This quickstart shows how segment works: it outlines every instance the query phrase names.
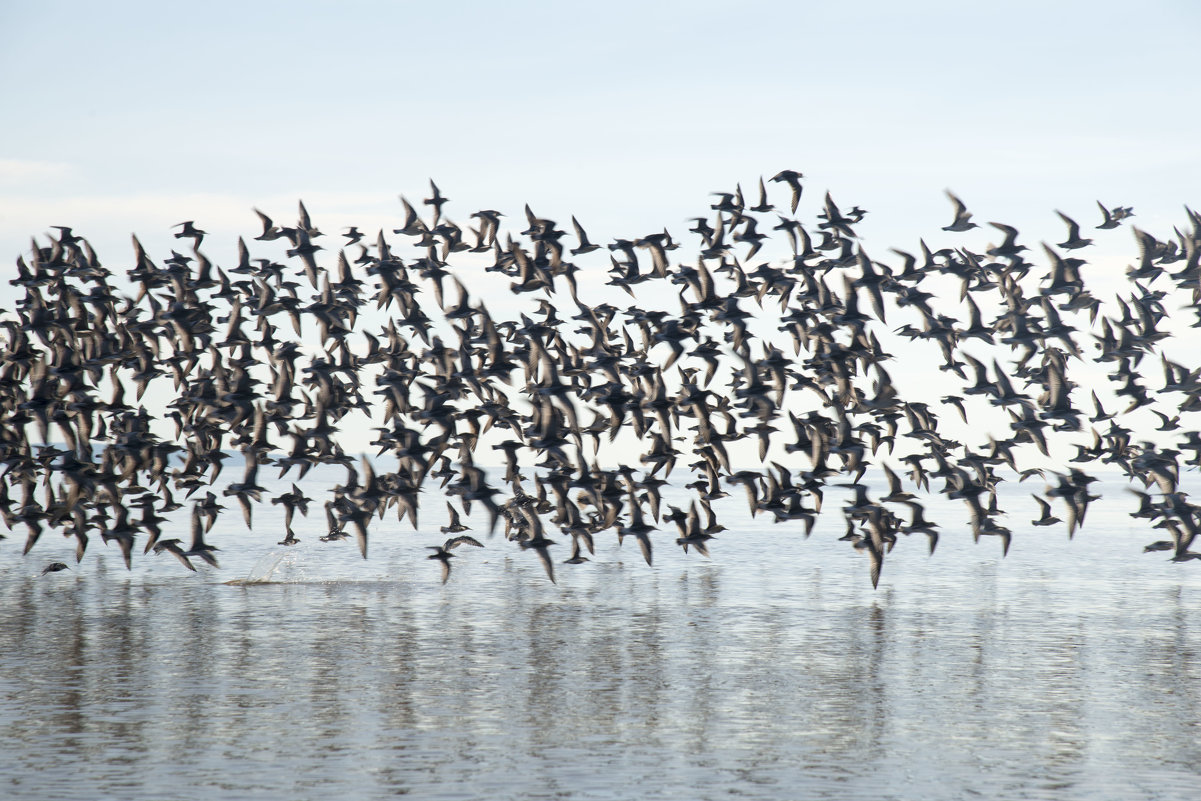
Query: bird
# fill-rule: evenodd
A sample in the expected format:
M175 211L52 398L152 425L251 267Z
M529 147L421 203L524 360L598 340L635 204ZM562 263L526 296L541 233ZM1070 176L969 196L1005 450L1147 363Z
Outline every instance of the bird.
M274 225L273 220L257 208L254 211L259 218L262 228L262 233L254 238L259 241L273 241L285 236L284 231Z
M299 487L293 482L291 491L270 499L273 505L283 504L285 512L285 526L286 538L278 544L292 545L299 542L292 529L292 524L295 510L299 509L305 517L308 512L308 504L312 499L304 496Z
M198 248L207 232L198 229L194 227L194 221L186 221L173 226L182 229L173 235L176 238L192 238L194 241L194 247Z
M450 559L455 557L452 550L462 545L469 545L477 547L484 547L482 543L467 535L460 535L446 540L441 546L427 546L427 549L436 551L427 557L428 559L437 560L441 563L442 571L441 582L445 585L450 575Z
M954 194L949 190L945 190L945 194L952 203L954 207L954 219L951 224L942 228L943 231L952 232L964 232L972 229L978 227L977 224L970 221L972 214L968 212L963 202Z
M330 248L302 200L291 228L254 209L262 233L237 239L236 264L219 264L199 250L206 233L191 220L174 227L192 249L155 259L135 235L129 269L118 275L72 227L54 226L19 256L9 284L15 299L0 316L0 521L31 551L55 531L70 539L81 562L96 531L131 565L138 536L147 536L141 553L171 553L191 572L197 557L215 567L217 549L206 542L229 498L236 498L251 539L274 528L251 514L266 499L283 508L284 546L299 543L292 524L327 471L346 471L343 483L324 488L325 544L354 536L363 557L377 529L417 524L432 495L447 502L446 542L429 548L447 576L468 515L479 506L493 536L502 521L509 546L534 551L554 583L548 531L572 537L571 565L586 562L603 534L634 538L650 571L656 528L674 523L683 552L709 557L722 500L737 485L750 513L803 536L819 535L824 492L841 485L855 493L843 510L851 542L867 556L873 589L900 534L925 534L932 555L940 535L918 493L963 501L972 538L997 537L1003 557L1019 530L1002 526L1005 472L1045 479L1035 528L1063 522L1074 537L1095 497L1089 464L1123 470L1141 492L1134 525L1169 529L1173 561L1191 561L1201 510L1184 491L1184 471L1201 466L1201 438L1189 413L1201 409L1201 373L1170 354L1182 341L1175 307L1194 308L1201 277L1201 216L1193 212L1169 235L1133 228L1137 255L1113 292L1093 294L1081 227L1060 211L1067 239L1029 250L1014 225L992 222L1004 240L981 249L956 237L935 250L918 231L918 250L893 249L899 267L871 259L857 231L868 212L825 193L815 230L796 218L805 176L782 169L746 197L739 182L701 198L682 240L658 224L594 244L575 215L567 232L524 203L525 230L501 230L502 211L479 209L466 230L445 215L449 201L435 182L415 206L401 196L403 223L372 238L354 225ZM288 492L268 492L258 473L272 465L301 474ZM348 447L364 418L373 420L375 459L356 458ZM960 235L978 227L962 201L948 189L955 216L942 232ZM1133 216L1131 207L1100 205L1105 230ZM185 547L172 514L190 504L192 542ZM791 188L790 215L768 195L767 181ZM1120 417L1101 406L1105 390L1128 399ZM1146 361L1158 352L1165 383L1150 386ZM251 246L286 239L283 263ZM1074 455L1061 473L1046 466L1065 444ZM224 463L240 457L242 476L221 479ZM495 473L475 462L498 452L504 462ZM1091 417L1072 404L1087 392L1094 403ZM587 265L586 255L604 249L609 264ZM959 301L939 286L958 284Z
M787 169L780 171L769 180L776 182L784 183L788 185L792 192L790 207L791 213L795 215L803 192L803 186L800 181L805 177L802 173L794 170Z
M181 563L185 567L192 572L196 572L196 568L190 561L187 554L181 546L181 540L172 537L171 539L161 540L153 547L154 553L157 555L165 552L170 553L176 557Z
M578 221L575 216L572 216L572 224L579 242L578 246L569 252L573 255L582 255L596 250L601 247L591 242L582 226Z
M1068 227L1068 239L1056 245L1066 250L1070 250L1082 248L1092 244L1092 240L1080 237L1080 227L1075 221L1060 211L1055 212Z
M581 564L590 560L588 558L582 555L580 547L580 537L573 537L572 544L572 552L569 558L563 561L566 564Z
M1100 201L1097 201L1097 205L1101 212L1104 220L1095 228L1102 229L1110 229L1118 227L1124 217L1124 210L1120 207L1116 207L1112 211L1104 206Z
M182 557L189 557L196 556L215 568L219 568L218 561L213 554L218 548L207 544L204 539L205 528L198 504L193 510L191 518L191 543L188 549L182 553ZM155 547L175 554L175 549L170 546L178 544L178 540L160 541ZM191 565L184 559L186 567Z
M523 549L527 549L535 551L543 565L544 569L549 580L553 583L557 583L554 576L554 568L547 548L557 543L542 536L538 536L533 538L519 541L519 546Z
M1032 524L1036 526L1049 526L1063 521L1058 518L1053 516L1050 509L1050 505L1047 501L1036 495L1032 496L1038 505L1041 512L1040 517L1032 521Z
M440 528L441 532L445 534L455 534L471 529L462 523L458 512L450 503L446 503L449 516L449 524Z

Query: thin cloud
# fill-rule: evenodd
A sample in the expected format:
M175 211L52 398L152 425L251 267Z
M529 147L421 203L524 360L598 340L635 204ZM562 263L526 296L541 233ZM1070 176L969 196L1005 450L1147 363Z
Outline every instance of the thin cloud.
M17 159L0 159L0 184L13 185L19 185L63 178L69 176L73 171L73 166L65 162L59 162Z

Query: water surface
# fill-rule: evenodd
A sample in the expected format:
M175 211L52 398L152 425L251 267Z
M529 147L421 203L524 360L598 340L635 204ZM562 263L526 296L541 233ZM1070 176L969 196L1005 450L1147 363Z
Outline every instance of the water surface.
M1109 487L1077 536L1029 527L1028 486L1006 487L1015 544L1003 561L998 541L973 542L945 506L929 501L945 530L935 557L926 556L925 540L903 540L887 559L879 590L871 591L866 559L842 542L836 495L813 537L745 515L741 498L722 509L727 530L712 545L713 560L681 553L666 530L657 535L654 568L645 565L633 543L599 542L593 562L557 566L557 586L547 581L537 560L496 538L457 559L447 585L422 548L440 541L437 498L423 506L422 531L377 521L367 563L347 543L321 544L321 514L301 521L299 547L282 549L278 509L257 508L253 534L231 509L213 530L223 569L189 574L168 556L140 558L127 573L116 550L97 544L77 567L68 542L42 542L22 560L17 531L0 548L0 795L6 798L378 798L409 794L423 798L1081 798L1195 799L1201 754L1201 563L1176 564L1140 549L1158 535L1127 515L1132 501ZM72 571L40 577L41 566L54 559L72 562ZM267 574L275 583L230 586L223 580Z

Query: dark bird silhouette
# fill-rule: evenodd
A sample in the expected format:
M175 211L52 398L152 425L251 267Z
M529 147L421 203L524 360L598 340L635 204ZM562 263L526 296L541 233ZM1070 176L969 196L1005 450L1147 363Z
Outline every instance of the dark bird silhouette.
M1061 218L1068 227L1068 239L1056 245L1066 250L1071 250L1086 247L1092 243L1091 239L1082 238L1080 235L1080 227L1074 220L1061 212L1056 211L1057 216Z
M1187 208L1185 224L1165 234L1133 227L1136 254L1114 292L1094 294L1080 225L1060 212L1067 239L1028 250L1011 224L990 223L1004 238L982 251L961 241L894 252L899 265L872 260L857 236L867 211L824 195L815 228L781 213L760 176L757 192L715 191L690 221L691 241L676 241L668 231L607 239L608 265L574 264L597 249L575 216L568 231L524 205L525 230L501 231L501 211L475 211L466 230L445 216L449 201L434 181L420 204L401 199L403 223L370 239L352 225L328 252L303 201L291 228L256 210L261 234L237 239L236 263L220 264L199 250L206 233L190 220L175 227L192 249L156 260L134 236L131 264L118 276L71 227L54 226L17 258L0 327L0 532L18 531L26 553L54 531L71 540L80 561L94 537L117 545L128 568L143 535L141 554L170 552L190 571L197 557L216 567L215 548L204 541L223 510L219 498L236 498L252 538L253 508L265 500L258 470L272 466L301 479L269 500L283 509L284 545L295 545L294 514L319 501L326 512L324 543L354 537L366 559L368 537L391 536L390 514L417 529L422 502L443 495L449 503L444 545L431 547L446 579L466 514L481 508L492 536L502 521L507 543L536 553L554 582L548 530L572 537L571 565L596 557L595 542L633 537L649 566L656 526L674 524L682 549L708 556L726 494L744 499L751 514L807 536L816 531L828 486L850 486L846 539L868 557L873 587L900 534L925 534L932 554L941 531L916 496L933 492L964 504L972 538L997 537L1003 556L1022 529L1003 526L1001 481L1042 475L1047 484L1033 528L1064 522L1073 537L1096 497L1089 464L1121 471L1141 492L1134 525L1162 528L1174 562L1191 561L1201 510L1184 491L1181 476L1201 465L1201 436L1190 413L1201 410L1201 370L1172 355L1181 341L1176 308L1195 314L1201 283L1201 216ZM377 461L356 460L344 449L369 418ZM959 235L977 227L962 201L948 190L955 217L942 233ZM190 501L192 539L186 550L178 538L177 499ZM805 176L785 169L769 180L789 186L795 216ZM1101 205L1103 229L1119 226L1133 210ZM347 477L314 502L320 477L338 466ZM251 247L286 239L284 264ZM1102 407L1105 390L1124 399L1120 418ZM236 457L246 466L217 487L225 462ZM476 466L480 454L494 455L499 471ZM664 504L668 484L688 499ZM1092 416L1074 404L1088 394Z
M770 180L774 182L781 182L787 184L790 188L792 193L790 207L791 213L795 215L801 197L803 192L803 186L800 181L805 176L801 173L793 170L783 170L774 175Z
M477 547L485 547L479 542L466 534L446 539L443 545L437 546L427 546L427 548L436 551L426 558L436 560L441 563L442 571L442 584L446 583L450 575L450 559L456 556L451 551L461 545L469 545Z
M960 199L947 189L945 193L954 206L954 219L951 224L942 228L943 231L954 232L964 232L977 227L977 224L970 221L972 214L967 211L966 207Z

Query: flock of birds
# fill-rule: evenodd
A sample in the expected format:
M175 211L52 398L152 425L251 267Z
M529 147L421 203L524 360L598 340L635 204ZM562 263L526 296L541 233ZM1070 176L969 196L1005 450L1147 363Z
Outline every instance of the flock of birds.
M303 475L315 465L342 465L347 475L324 502L329 541L353 537L366 558L369 531L391 511L418 530L418 495L432 482L449 498L445 541L430 548L445 581L462 546L483 547L459 518L478 504L508 541L537 555L554 581L551 545L571 540L570 565L588 561L597 537L632 538L648 565L666 528L678 546L705 555L723 529L713 502L741 487L751 510L810 533L829 488L846 488L846 541L868 556L873 588L889 551L904 535L923 534L932 554L940 537L920 498L934 490L963 502L971 535L1011 542L996 495L1005 475L1045 480L1035 526L1061 526L1073 535L1094 499L1087 464L1121 467L1140 501L1131 515L1168 534L1146 547L1190 561L1201 511L1179 487L1181 469L1201 465L1201 436L1181 421L1201 409L1201 369L1174 363L1163 350L1168 299L1180 294L1195 313L1201 296L1201 216L1188 210L1188 226L1164 241L1132 226L1139 252L1124 288L1106 303L1086 288L1079 254L1093 242L1068 215L1066 241L1041 245L1037 264L1013 227L993 222L999 245L894 251L892 265L869 258L855 230L867 212L841 209L828 193L812 221L796 218L805 176L787 169L770 179L791 193L783 206L772 203L760 178L757 197L722 191L689 229L697 248L687 260L675 256L682 244L666 231L596 245L573 216L571 233L526 207L523 231L507 230L500 211L476 211L466 231L443 214L447 200L434 184L421 212L402 197L403 225L372 239L352 227L330 248L301 203L298 222L283 227L260 211L259 257L239 238L238 263L224 270L203 255L204 231L187 221L174 236L191 246L157 264L133 237L134 264L121 279L104 267L87 241L65 226L17 260L17 308L0 311L0 513L8 530L24 527L26 554L49 530L74 539L80 560L94 535L119 547L128 568L135 552L173 555L188 570L219 563L206 538L230 499L251 527L254 505L264 500L260 469ZM904 397L886 369L891 358L879 336L926 349L962 390L936 399ZM939 418L952 410L978 429L992 408L1009 417L1007 436L966 444L951 439ZM375 461L348 456L338 438L352 412L376 422ZM493 303L519 312L496 317L465 288L489 271L508 278L511 295ZM1100 367L1125 408L1106 411L1094 388L1090 414L1073 375ZM292 516L315 503L296 486L268 500L284 508L284 546L296 543ZM1055 470L1029 464L1050 459L1052 437L1083 437L1070 464ZM1159 446L1125 426L1143 406L1162 420ZM949 192L954 218L942 231L957 234L979 228L964 203ZM233 450L245 459L242 479L211 492ZM601 449L618 440L638 460L602 468ZM190 507L191 541L169 535L168 514ZM692 492L686 509L660 501L668 479ZM1101 206L1101 231L1125 225L1133 210ZM873 499L867 471L886 479L889 493ZM636 300L626 309L594 298L620 292ZM606 289L586 260L608 258ZM785 243L773 259L757 258L771 236ZM758 470L735 464L758 446ZM888 312L911 321L889 329ZM170 399L152 414L155 391Z

